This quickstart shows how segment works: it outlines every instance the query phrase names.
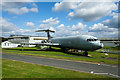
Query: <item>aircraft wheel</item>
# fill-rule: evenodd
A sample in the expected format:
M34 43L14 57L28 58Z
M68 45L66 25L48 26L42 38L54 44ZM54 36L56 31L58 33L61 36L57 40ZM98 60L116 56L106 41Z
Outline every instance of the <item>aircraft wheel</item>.
M62 48L61 50L65 52L69 51L68 50L67 48Z
M51 46L49 46L49 50L52 50Z
M86 50L83 54L84 56L88 56L88 52Z

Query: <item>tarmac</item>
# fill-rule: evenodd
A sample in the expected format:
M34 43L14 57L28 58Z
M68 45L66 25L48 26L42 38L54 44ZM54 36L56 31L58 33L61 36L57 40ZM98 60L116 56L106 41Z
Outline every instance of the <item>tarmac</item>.
M97 74L101 75L112 76L118 78L120 78L120 75L118 71L119 71L118 68L119 70L118 66L114 65L103 64L95 63L91 63L78 61L66 60L60 59L50 58L42 57L30 56L24 55L12 54L2 53L2 58L5 59L20 61L25 62L37 64L48 66L50 66L60 68L71 70L77 71L90 73L93 74Z

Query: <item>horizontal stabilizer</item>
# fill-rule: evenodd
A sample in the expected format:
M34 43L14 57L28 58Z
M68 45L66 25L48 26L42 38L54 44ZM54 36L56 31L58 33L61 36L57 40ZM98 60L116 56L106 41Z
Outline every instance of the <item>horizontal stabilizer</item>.
M35 32L54 32L55 34L55 31L47 29L48 30L38 30Z

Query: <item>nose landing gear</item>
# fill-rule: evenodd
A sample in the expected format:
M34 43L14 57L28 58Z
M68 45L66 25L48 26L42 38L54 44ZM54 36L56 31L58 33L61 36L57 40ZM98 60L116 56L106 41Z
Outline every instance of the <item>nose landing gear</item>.
M88 56L88 52L86 50L83 54L84 56Z

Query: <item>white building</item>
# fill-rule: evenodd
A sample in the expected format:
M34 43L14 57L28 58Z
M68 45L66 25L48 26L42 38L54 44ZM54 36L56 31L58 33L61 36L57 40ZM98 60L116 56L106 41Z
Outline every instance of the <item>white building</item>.
M17 46L21 44L15 44L8 41L4 41L6 42L2 42L1 45L2 48L10 48L19 47Z
M14 45L14 47L18 47L18 44L20 45L21 43L41 43L41 41L43 41L43 40L48 40L48 38L47 37L40 37L40 36L25 36L25 35L12 35L8 38L8 42L5 41L5 42L2 43L4 45L4 48L5 46L7 47L7 45L4 44L7 44L10 43L10 44L16 44L16 45ZM35 47L36 45L23 45L24 47ZM11 47L13 47L13 45L11 45ZM10 46L10 45L9 46ZM17 45L17 46L16 46Z

